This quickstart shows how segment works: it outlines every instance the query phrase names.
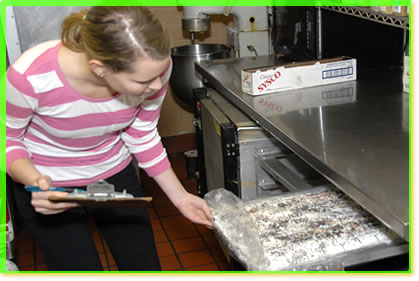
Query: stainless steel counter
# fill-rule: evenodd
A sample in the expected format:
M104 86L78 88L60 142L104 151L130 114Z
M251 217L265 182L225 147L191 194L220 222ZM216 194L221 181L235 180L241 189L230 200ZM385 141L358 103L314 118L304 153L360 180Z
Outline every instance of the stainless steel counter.
M409 107L408 94L402 94L401 71L395 70L378 72L358 70L358 81L270 94L266 95L252 96L242 92L240 72L243 68L273 65L286 59L277 59L271 55L196 63L196 69L216 90L297 154L334 184L403 238L409 241Z

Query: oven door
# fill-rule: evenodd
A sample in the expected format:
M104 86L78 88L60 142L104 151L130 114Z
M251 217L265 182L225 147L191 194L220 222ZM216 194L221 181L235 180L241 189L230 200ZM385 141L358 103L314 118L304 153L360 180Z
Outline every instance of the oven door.
M254 199L279 195L285 192L306 189L324 184L326 181L323 177L247 116L224 98L215 90L203 88L196 107L196 129L198 137L198 153L200 172L200 191L201 195L218 188L226 188L245 201Z

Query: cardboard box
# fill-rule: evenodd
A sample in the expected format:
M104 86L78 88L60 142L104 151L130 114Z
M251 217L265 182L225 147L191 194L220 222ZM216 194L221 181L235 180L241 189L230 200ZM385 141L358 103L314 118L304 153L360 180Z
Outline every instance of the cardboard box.
M356 59L344 56L337 58L302 62L271 66L260 68L243 69L241 72L242 88L243 92L253 95L257 95L275 92L316 86L342 82L346 82L356 80Z
M402 80L403 82L403 91L409 93L409 56L404 56L403 76Z

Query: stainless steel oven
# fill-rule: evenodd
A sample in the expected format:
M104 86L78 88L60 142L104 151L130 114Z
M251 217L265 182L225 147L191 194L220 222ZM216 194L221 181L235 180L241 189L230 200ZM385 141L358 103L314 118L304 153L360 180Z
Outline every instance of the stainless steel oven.
M327 182L322 176L267 132L260 126L214 90L210 88L201 88L195 91L198 95L196 110L196 130L200 140L198 156L200 163L200 191L201 195L218 188L225 188L231 191L244 201L278 195L289 191L309 188L321 185Z
M240 70L252 66L274 65L278 58L271 56L196 63L196 70L206 79L208 88L196 89L196 125L199 144L201 195L220 187L229 190L246 202L284 196L293 196L325 185L342 191L361 207L400 237L394 245L380 245L379 249L363 248L353 255L345 255L349 259L337 262L341 270L409 270L409 167L408 130L403 120L403 106L405 98L398 80L400 74L397 70L374 72L361 70L358 81L258 96L252 96L241 92ZM329 265L325 270L337 270Z

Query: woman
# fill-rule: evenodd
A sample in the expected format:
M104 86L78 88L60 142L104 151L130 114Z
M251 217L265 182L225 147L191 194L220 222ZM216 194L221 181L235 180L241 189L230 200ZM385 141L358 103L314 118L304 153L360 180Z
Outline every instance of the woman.
M183 215L192 221L211 227L211 215L204 200L185 191L171 168L156 128L161 106L167 89L171 70L170 49L167 31L156 18L144 7L92 7L89 11L85 10L67 17L62 24L62 40L45 42L25 52L7 71L7 142L6 146L7 172L17 183L14 190L17 206L27 226L33 233L41 248L49 270L103 270L93 242L87 220L88 216L92 217L106 240L120 270L160 270L159 263L149 217L145 208L82 208L73 203L53 203L48 200L49 195L67 196L64 192L47 191L51 187L84 188L89 184L103 180L115 185L116 191L126 190L135 196L143 196L131 161L134 154L140 168L153 178ZM35 185L40 187L44 192L25 192L23 185Z

